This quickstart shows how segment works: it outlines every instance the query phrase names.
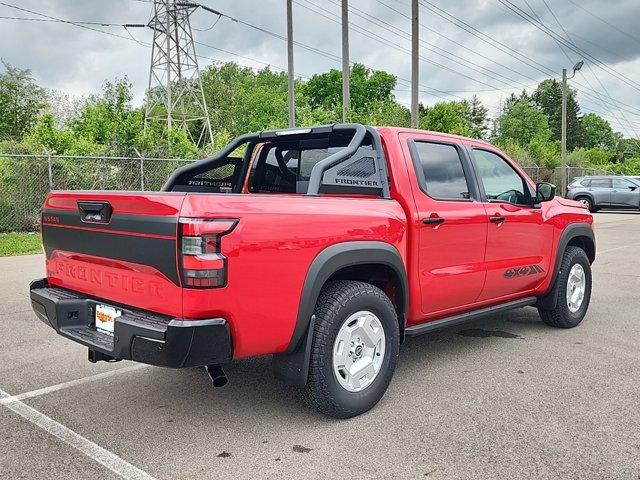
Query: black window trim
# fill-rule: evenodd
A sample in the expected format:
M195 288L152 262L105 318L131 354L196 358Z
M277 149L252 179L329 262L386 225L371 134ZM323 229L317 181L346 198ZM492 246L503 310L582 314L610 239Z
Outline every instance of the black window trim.
M467 146L469 158L473 167L481 197L483 203L504 204L516 206L521 208L526 207L535 208L533 201L535 197L535 192L533 192L529 181L524 177L520 173L512 164L512 162L502 154L491 149L474 146ZM531 203L527 204L518 204L496 199L488 199L484 187L473 153L474 150L484 151L495 155L502 159L521 179L524 187L526 186Z
M409 138L407 142L410 154L418 182L418 186L423 193L431 199L438 202L470 202L481 201L480 191L478 187L477 179L469 158L468 153L462 145L454 142L428 138ZM438 198L430 195L427 189L426 182L422 165L417 148L416 143L427 143L451 146L455 148L458 153L469 190L470 198L466 199L462 198Z

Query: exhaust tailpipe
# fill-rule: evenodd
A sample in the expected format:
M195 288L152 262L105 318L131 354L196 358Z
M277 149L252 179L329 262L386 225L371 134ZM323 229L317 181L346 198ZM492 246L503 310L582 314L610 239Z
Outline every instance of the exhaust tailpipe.
M212 381L214 387L218 388L224 386L228 383L228 379L225 374L221 366L219 365L209 365L205 367L208 374Z

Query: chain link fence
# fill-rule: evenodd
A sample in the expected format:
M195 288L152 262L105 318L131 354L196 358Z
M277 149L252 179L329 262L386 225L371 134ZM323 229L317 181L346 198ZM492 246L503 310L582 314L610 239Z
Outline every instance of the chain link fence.
M95 157L0 154L0 232L21 231L36 231L39 227L41 207L47 194L52 190L139 190L158 191L172 172L179 167L195 160L116 157ZM562 185L562 168L551 169L535 166L529 166L523 168L535 182L548 181L558 186ZM576 167L567 167L567 177L570 181L577 177L592 175L606 175L612 173L604 170ZM562 193L558 187L558 194Z
M37 155L14 155L0 154L0 232L23 231L36 231L39 227L41 207L47 194L52 190L159 190L172 172L179 167L195 160L116 157L84 157Z

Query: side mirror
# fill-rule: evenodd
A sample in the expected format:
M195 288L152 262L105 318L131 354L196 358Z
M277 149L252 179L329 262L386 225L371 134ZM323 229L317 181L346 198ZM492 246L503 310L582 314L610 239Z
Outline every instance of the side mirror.
M556 186L550 183L545 182L541 182L536 184L536 197L535 199L536 203L539 203L551 201L555 196Z
M638 188L635 186L630 186L628 188L632 191L634 191Z

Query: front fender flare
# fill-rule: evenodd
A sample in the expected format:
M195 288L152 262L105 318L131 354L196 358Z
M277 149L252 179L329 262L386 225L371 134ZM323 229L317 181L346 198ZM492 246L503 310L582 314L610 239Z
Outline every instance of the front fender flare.
M596 244L594 231L590 224L582 222L569 224L562 233L556 251L556 256L554 265L552 281L548 291L543 296L539 298L535 306L540 308L549 309L555 308L557 304L558 279L560 267L564 253L571 240L578 237L586 237L592 242L594 255L590 262L595 261Z

